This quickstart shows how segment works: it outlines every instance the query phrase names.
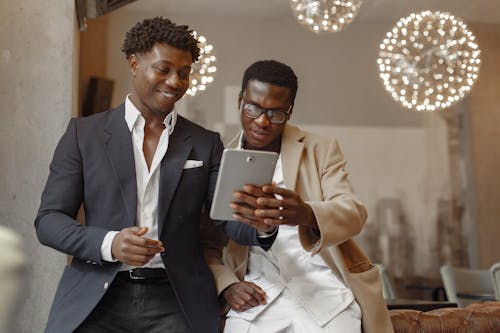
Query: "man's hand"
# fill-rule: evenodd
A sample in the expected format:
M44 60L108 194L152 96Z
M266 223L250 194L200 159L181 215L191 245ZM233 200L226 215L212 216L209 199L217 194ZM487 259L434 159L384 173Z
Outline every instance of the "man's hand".
M264 222L264 218L258 217L255 213L257 208L261 208L257 202L258 198L270 196L270 195L263 192L261 187L259 187L252 185L245 185L242 190L234 192L233 197L237 200L230 203L230 206L234 211L233 217L238 221L250 225L259 231L266 232L272 231L275 227Z
M147 238L142 236L148 231L147 227L140 228L136 226L123 229L114 237L111 248L112 256L122 263L132 266L142 266L146 264L158 253L164 252L165 250L161 241Z
M240 312L262 304L266 304L266 294L260 287L255 284L251 282L245 281L240 281L242 282L232 284L227 288L223 291L223 296L232 309Z
M305 225L317 229L318 227L312 208L303 201L299 194L294 191L273 185L266 185L262 187L262 191L266 196L259 196L256 200L256 206L258 207L255 211L255 215L266 224L270 226L276 226L281 224L292 225ZM282 199L276 198L276 195L282 198Z

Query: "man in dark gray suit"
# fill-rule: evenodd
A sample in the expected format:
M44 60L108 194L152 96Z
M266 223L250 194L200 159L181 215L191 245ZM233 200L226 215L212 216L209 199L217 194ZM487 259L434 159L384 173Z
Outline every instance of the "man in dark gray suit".
M218 134L207 130L177 115L173 106L188 90L191 65L201 54L196 40L187 26L181 26L159 17L139 22L127 33L122 49L127 57L133 84L132 93L126 97L125 103L114 109L85 118L72 119L55 152L35 225L40 242L74 257L71 264L66 267L57 290L45 331L51 333L80 332L219 332L218 303L212 277L202 256L200 226L202 207L210 208L223 147ZM269 246L270 238L258 238L254 229L237 222L224 222L220 225L230 237L244 244ZM82 202L86 218L85 225L78 224L75 217Z

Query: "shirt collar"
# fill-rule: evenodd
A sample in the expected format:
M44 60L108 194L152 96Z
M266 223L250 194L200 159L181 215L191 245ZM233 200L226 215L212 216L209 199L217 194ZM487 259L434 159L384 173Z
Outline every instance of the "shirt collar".
M241 131L236 149L244 149L244 133L245 132Z
M130 99L130 94L126 96L125 105L125 119L128 127L131 132L136 124L138 119L142 116L140 112L132 102ZM177 113L175 108L165 117L164 122L165 127L168 131L169 135L173 133L177 119Z

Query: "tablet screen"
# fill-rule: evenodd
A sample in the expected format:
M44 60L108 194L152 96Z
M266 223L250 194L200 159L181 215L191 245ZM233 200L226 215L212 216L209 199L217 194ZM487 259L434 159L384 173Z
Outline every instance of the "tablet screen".
M230 202L234 201L233 192L242 189L244 185L249 184L260 186L271 183L278 156L275 152L236 149L225 149L223 153L214 196L212 203L210 215L211 219L224 220L234 220L232 210L229 206Z

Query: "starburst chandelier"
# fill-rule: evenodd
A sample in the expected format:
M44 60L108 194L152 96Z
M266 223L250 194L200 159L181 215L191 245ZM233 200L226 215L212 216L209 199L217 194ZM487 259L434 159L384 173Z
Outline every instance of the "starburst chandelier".
M312 31L316 33L331 32L341 31L345 24L350 24L357 14L362 2L361 0L290 0L291 7L299 23L300 23L306 26Z
M198 41L198 45L200 49L200 56L197 62L192 65L190 76L190 87L185 93L191 96L195 96L197 92L200 92L206 90L206 86L212 82L213 82L216 70L216 66L214 65L216 58L213 52L213 46L210 44L208 44L206 39L203 35L198 36L196 31L193 31L193 35Z
M392 98L407 108L418 111L434 111L447 108L458 102L467 94L478 77L480 65L480 51L474 35L470 32L463 21L449 13L425 11L400 19L391 31L387 32L385 37L379 47L379 57L377 61L381 78L387 91L391 94Z

